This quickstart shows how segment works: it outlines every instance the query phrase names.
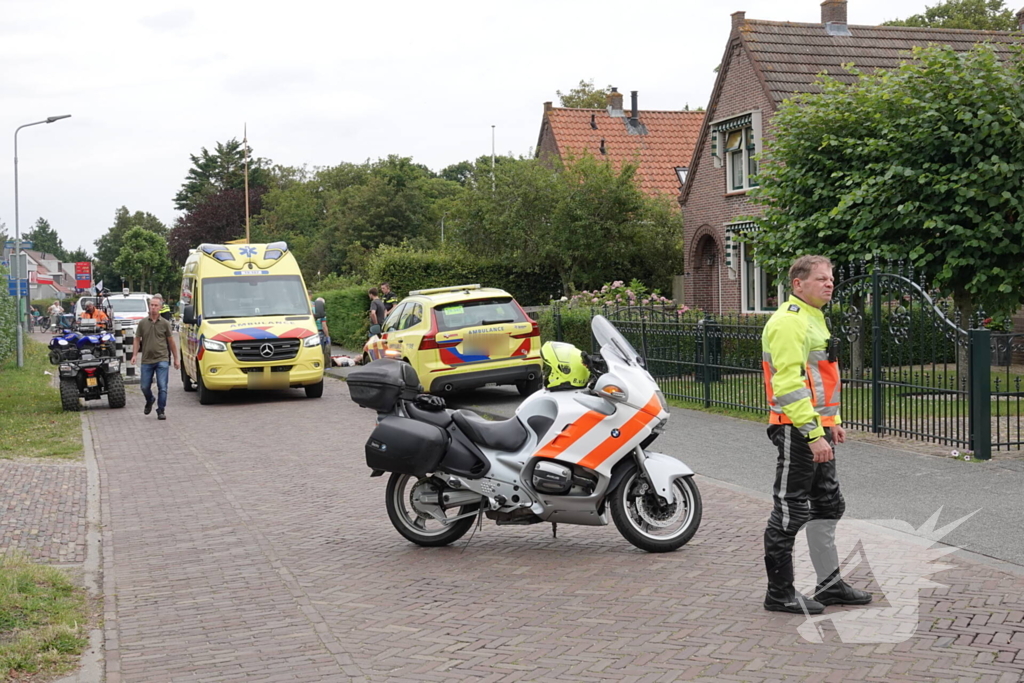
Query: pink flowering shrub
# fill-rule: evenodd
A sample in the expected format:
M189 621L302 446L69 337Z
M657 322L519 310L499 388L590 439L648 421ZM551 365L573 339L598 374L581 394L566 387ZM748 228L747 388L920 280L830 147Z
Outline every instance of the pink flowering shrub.
M581 291L568 298L563 300L567 306L597 306L601 305L618 306L663 306L668 307L673 305L672 300L661 295L659 290L648 290L646 286L637 279L633 279L629 284L619 280L606 284L599 289L591 291ZM689 309L684 306L679 311L684 312Z

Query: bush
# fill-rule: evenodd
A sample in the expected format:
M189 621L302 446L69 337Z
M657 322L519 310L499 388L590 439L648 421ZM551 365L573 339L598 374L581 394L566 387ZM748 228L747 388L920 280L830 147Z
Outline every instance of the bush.
M324 297L329 331L333 342L353 351L360 352L367 338L369 327L369 304L368 291L372 285L351 285L343 288L313 293L312 298Z
M16 352L16 320L15 299L8 294L7 288L3 288L0 292L0 365ZM0 276L5 276L7 272L6 268L0 267ZM6 280L6 276L1 279Z
M585 307L548 306L539 313L532 316L537 320L540 330L542 343L549 341L563 341L569 343L586 352L591 352L591 335L590 328L593 315L601 310ZM556 322L555 315L557 309L560 319ZM561 329L561 338L559 339L559 325Z
M380 246L370 260L368 268L371 281L377 283L388 282L394 292L401 297L414 290L477 283L506 290L523 306L546 304L561 287L555 272L539 272L523 270L512 264L481 258L457 249L447 249L423 251L404 245L399 247Z
M659 290L655 289L648 291L647 286L635 278L627 285L624 281L620 280L605 284L599 289L592 291L582 291L569 298L567 302L568 306L579 305L613 305L626 306L671 305L673 301L662 296Z

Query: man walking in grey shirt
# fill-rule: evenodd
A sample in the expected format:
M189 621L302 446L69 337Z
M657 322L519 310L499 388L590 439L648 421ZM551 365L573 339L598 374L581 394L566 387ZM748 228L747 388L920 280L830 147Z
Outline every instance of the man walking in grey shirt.
M137 365L141 364L140 385L146 400L144 414L149 415L155 401L157 405L157 415L159 420L166 420L165 410L167 394L169 367L171 360L176 370L180 367L179 355L173 335L170 322L159 315L164 302L160 296L154 296L148 301L149 316L138 322L133 343L133 363ZM158 397L154 400L151 387L154 373L157 381Z

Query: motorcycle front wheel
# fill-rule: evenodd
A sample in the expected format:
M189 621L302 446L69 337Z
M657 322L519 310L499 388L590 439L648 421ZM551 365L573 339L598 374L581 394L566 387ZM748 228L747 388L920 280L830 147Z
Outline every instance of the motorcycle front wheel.
M642 473L637 471L627 478L611 495L609 506L614 523L623 537L637 548L653 553L672 552L685 545L697 531L702 517L702 500L698 489L692 477L678 478L672 483L675 500L671 505L664 505Z
M446 523L419 511L413 506L413 496L438 492L443 488L441 482L428 478L421 478L406 474L392 473L388 482L386 494L386 504L388 515L393 525L400 534L413 543L426 547L436 547L448 545L462 537L472 526L476 520L476 515ZM443 517L450 518L478 510L478 504L460 506L456 509L438 510Z

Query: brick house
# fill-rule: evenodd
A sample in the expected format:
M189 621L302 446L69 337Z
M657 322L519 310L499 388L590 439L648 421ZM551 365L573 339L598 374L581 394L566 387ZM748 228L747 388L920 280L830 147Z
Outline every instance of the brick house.
M775 310L780 291L763 273L745 247L733 238L753 226L743 218L761 213L759 207L748 200L747 192L756 185L757 155L773 134L772 117L783 100L796 93L817 93L814 81L822 71L849 83L855 79L842 66L851 63L863 70L896 68L911 47L940 43L966 52L981 42L991 42L998 52L1009 53L1009 44L1020 36L1010 32L847 25L847 0L827 0L821 3L821 22L817 24L749 20L743 12L732 13L732 28L707 110L707 114L680 197L684 217L685 271L685 304L715 313L726 311L761 312Z
M659 111L638 109L636 90L632 92L631 110L623 110L623 95L613 88L606 109L557 108L546 102L535 155L537 158L591 155L609 160L617 167L626 162L637 162L637 176L642 191L653 196L659 194L677 197L704 120L704 113L697 111Z

